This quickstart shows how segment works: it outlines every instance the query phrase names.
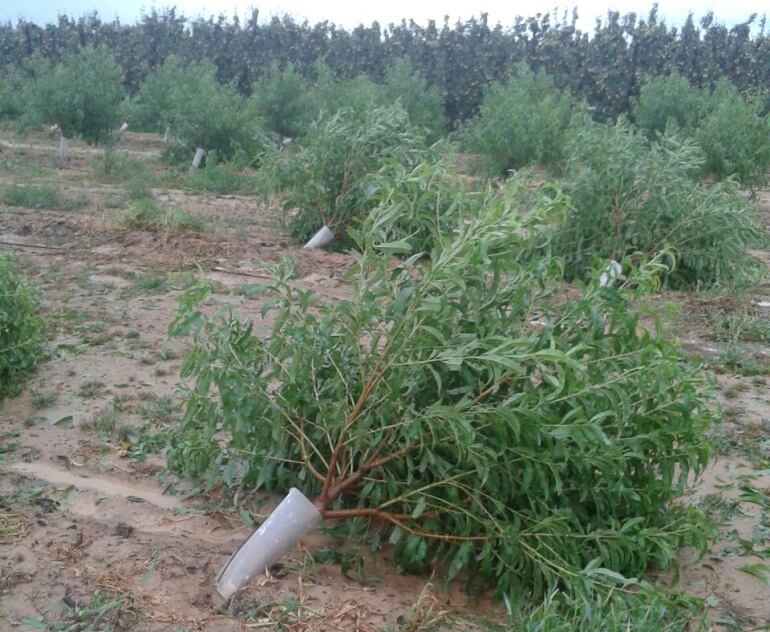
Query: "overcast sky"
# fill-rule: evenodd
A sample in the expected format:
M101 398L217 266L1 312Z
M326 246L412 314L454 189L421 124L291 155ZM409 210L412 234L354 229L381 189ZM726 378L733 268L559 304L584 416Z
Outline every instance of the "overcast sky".
M326 19L347 27L379 21L381 25L399 21L403 18L413 18L421 24L430 19L443 20L443 15L449 15L451 19L472 17L486 11L493 22L501 21L505 26L511 24L516 15L528 16L538 11L545 12L558 5L552 0L531 0L517 3L504 0L481 0L477 2L454 0L423 0L419 2L400 0L387 0L383 2L340 0L272 0L261 2L250 0L178 0L174 5L188 17L221 13L247 15L253 6L257 6L263 19L276 14L288 14L295 18L316 22ZM61 13L77 17L96 9L102 18L111 19L117 16L124 22L133 22L145 11L154 7L161 8L175 3L163 1L113 0L109 3L95 0L0 0L0 20L5 21L22 18L41 23L52 21ZM671 24L680 24L690 10L698 17L712 10L719 21L728 24L744 21L752 12L762 14L770 9L767 0L703 0L699 1L669 0L660 2L660 14ZM572 6L577 6L582 26L590 28L596 16L604 16L608 9L616 9L624 13L633 11L646 16L652 3L635 0L576 0Z

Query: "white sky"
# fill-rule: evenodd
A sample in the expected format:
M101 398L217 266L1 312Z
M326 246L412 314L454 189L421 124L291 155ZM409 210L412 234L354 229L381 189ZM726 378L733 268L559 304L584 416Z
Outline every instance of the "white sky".
M297 19L306 18L312 22L327 20L348 27L377 20L382 25L411 18L422 24L431 18L441 22L445 14L453 20L477 16L483 12L489 13L491 21L510 25L516 15L528 16L553 9L556 4L553 0L531 0L525 3L500 0L483 0L476 2L453 0L430 0L418 2L403 0L387 0L383 2L340 0L269 0L256 3L252 0L176 0L177 9L189 17L223 13L231 16L235 11L241 16L249 14L251 6L258 6L263 20L274 14L288 14ZM89 11L97 10L103 19L111 19L117 15L123 22L134 22L141 12L155 6L161 8L173 3L166 1L113 0L109 2L94 0L0 0L0 20L5 21L23 18L38 22L54 21L59 13L78 17ZM690 10L698 17L712 10L719 21L730 24L744 20L752 13L770 12L770 4L765 0L701 0L695 3L683 0L660 1L659 13L672 25L680 24ZM603 17L609 9L646 15L652 5L652 1L628 0L573 0L573 6L577 6L583 28L590 28L596 16Z

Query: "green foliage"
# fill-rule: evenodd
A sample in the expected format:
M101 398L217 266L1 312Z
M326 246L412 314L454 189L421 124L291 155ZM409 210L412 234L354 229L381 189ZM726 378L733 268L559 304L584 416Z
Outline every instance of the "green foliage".
M702 91L692 86L686 78L676 72L668 75L651 78L642 85L638 99L633 104L633 116L635 124L652 138L667 132L679 132L692 135L704 112L704 95Z
M764 106L761 99L753 99L743 95L726 80L719 81L712 91L695 89L683 76L674 74L647 81L634 108L635 123L651 137L667 132L679 134L694 139L702 149L705 157L704 169L710 176L723 179L734 175L741 184L753 187L760 186L765 182L770 164L770 117L763 115Z
M552 81L542 70L536 73L523 66L519 66L516 75L504 84L492 85L485 94L479 113L458 134L461 145L466 150L484 155L491 173L499 174L531 164L554 165L562 159L567 132L573 113L573 105L570 97L555 87Z
M399 100L409 115L410 121L416 126L424 129L430 142L438 140L442 135L444 128L443 106L440 92L436 87L430 86L423 76L415 72L407 59L401 58L394 61L386 68L381 92L387 101L394 101Z
M205 61L183 66L177 59L172 57L150 75L140 91L135 102L136 116L142 126L160 131L169 125L177 143L174 149L167 153L172 160L189 161L197 147L201 147L207 151L206 164L236 158L249 162L256 159L265 142L262 124L251 102L239 95L233 86L218 84L215 75L215 67L209 62Z
M318 23L298 22L285 15L264 21L256 11L245 20L229 20L220 14L189 19L173 8L162 11L150 10L134 24L104 19L94 12L79 18L62 17L42 28L29 21L0 24L0 66L22 66L36 53L54 61L85 46L107 45L124 70L124 84L134 95L147 75L174 54L185 64L207 59L216 64L216 77L221 83L235 85L246 95L274 63L283 68L291 62L302 76L313 77L316 64L325 62L334 76L346 80L363 74L377 83L392 60L403 58L441 94L449 129L476 113L488 84L506 80L520 61L547 72L560 87L570 90L578 100L587 100L601 119L611 119L627 112L641 85L650 77L678 71L697 87L710 86L724 76L742 91L761 91L770 85L770 34L757 14L727 26L708 12L700 21L689 15L682 25L663 21L655 4L647 14L611 12L587 28L578 23L576 13L548 11L534 15L511 16L506 23L494 23L484 15L454 22L419 24L407 18L385 28L377 23L347 29L328 21Z
M0 255L0 404L7 397L17 394L21 389L24 379L35 370L43 352L44 326L43 320L38 314L38 301L35 289L21 276L17 261L12 255Z
M175 56L170 56L160 65L155 68L147 75L130 104L131 115L130 120L131 125L138 130L163 133L166 127L171 124L174 115L175 105L173 94L174 90L189 84L195 84L197 77L197 69L194 65L186 66Z
M218 194L241 193L247 194L256 192L255 174L231 163L209 164L203 168L195 170L191 170L185 174L180 185L187 191L193 193L214 193Z
M12 185L5 189L0 199L5 204L36 209L49 209L72 210L82 207L87 203L87 199L82 196L70 198L62 195L53 187L45 185Z
M554 591L533 608L526 605L515 611L508 629L518 632L605 632L627 630L638 632L679 632L686 630L705 632L710 629L704 614L703 602L695 598L675 594L643 582L633 582L631 591L620 590L607 594L589 588L585 593L574 596Z
M315 70L317 78L311 91L311 99L317 111L328 116L333 115L343 109L348 110L362 117L370 110L381 105L380 96L380 87L370 78L364 74L360 74L351 79L337 79L328 66L322 63L317 63Z
M754 187L763 185L767 179L767 172L770 167L770 116L762 114L763 104L759 99L750 100L743 96L728 82L723 80L718 83L707 101L707 113L698 126L695 136L705 155L705 170L715 177L723 178L735 175L742 184Z
M313 104L305 82L291 63L284 68L279 68L277 64L273 64L260 83L254 86L252 92L256 112L263 120L267 129L280 137L296 138L303 135L314 117Z
M437 157L434 152L427 152L424 160L413 166L409 166L396 162L388 164L372 178L373 193L372 198L378 222L389 227L389 241L398 243L402 252L408 254L431 252L435 239L442 239L456 227L460 217L472 217L482 205L495 195L491 186L482 192L473 193L466 191L466 183L456 172L453 156ZM367 229L374 229L366 222ZM445 147L437 146L438 151Z
M620 261L629 256L650 260L664 253L673 257L675 265L664 277L671 287L747 284L761 277L766 267L746 250L764 234L753 217L749 203L740 193L736 184L730 180L713 185L699 184L694 178L704 165L702 155L694 144L671 139L651 146L643 136L623 121L616 124L590 124L576 131L568 144L565 189L574 207L559 229L553 243L553 252L564 259L566 278L587 277L594 264L609 259Z
M39 59L34 65L35 78L29 87L28 98L27 124L56 124L66 138L81 137L90 144L104 142L120 122L118 118L123 94L121 84L122 73L120 68L105 48L84 48L65 57L57 64L48 64Z
M547 194L529 198L514 180L471 217L459 218L452 239L436 239L429 263L412 258L394 266L390 255L408 251L408 245L392 242L386 207L378 208L353 235L360 250L350 271L350 293L328 304L291 282L291 266L284 266L266 290L263 312L273 311L273 328L264 340L255 337L251 321L239 319L227 305L211 316L197 310L211 288L196 286L185 294L170 332L193 335L193 345L182 366L182 379L191 381L184 418L169 454L171 467L209 482L282 492L294 485L313 495L327 518L378 518L376 530L360 529L365 538L390 540L401 568L415 571L444 561L450 579L462 570L493 583L502 595L544 595L551 586L578 593L588 577L598 589L626 584L620 574L638 577L650 564L675 568L677 547L688 543L703 551L711 531L700 514L673 502L708 461L707 430L712 421L698 367L687 363L660 326L648 329L630 307L628 291L589 285L565 302L558 265L528 255L549 239L548 227L562 204Z
M363 114L350 109L344 109L329 117L317 120L309 129L302 152L291 157L281 183L287 190L284 206L290 214L288 223L291 236L301 241L307 240L325 224L341 239L335 239L335 247L345 246L344 232L346 228L362 218L374 204L375 185L373 180L377 172L389 163L413 164L424 154L424 140L418 130L411 125L407 114L399 104L368 109Z
M124 211L118 219L118 224L125 228L133 230L143 230L155 232L168 232L201 231L205 228L202 220L181 209L175 208L168 209L159 207L151 198L145 198L136 201Z
M8 66L0 70L0 121L11 120L17 119L23 114L25 106L24 96L25 78L18 68L14 66Z

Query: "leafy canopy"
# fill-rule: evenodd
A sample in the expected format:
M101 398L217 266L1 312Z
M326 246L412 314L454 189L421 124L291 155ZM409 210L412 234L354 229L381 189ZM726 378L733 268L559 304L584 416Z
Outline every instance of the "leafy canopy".
M6 397L17 394L21 389L24 379L34 371L43 353L44 323L38 312L38 303L35 289L21 276L15 256L4 254L0 256L0 405Z
M664 274L665 281L672 287L686 287L748 284L764 275L765 266L747 251L764 233L755 220L749 203L732 180L710 185L697 182L704 163L702 153L693 142L668 139L652 144L625 121L614 124L588 124L575 130L567 147L564 187L573 207L560 225L553 243L553 253L564 259L566 279L588 278L595 261L611 259L620 261L627 257L652 259L665 252L674 258L675 266Z
M122 71L106 48L93 48L87 47L67 55L59 62L54 64L38 58L33 65L34 77L28 88L29 109L25 118L26 124L57 124L63 135L68 138L79 136L89 143L105 142L118 124L123 93L121 85Z
M485 93L478 115L469 121L459 132L458 139L462 147L485 157L489 171L498 175L531 164L553 165L561 160L567 130L572 119L573 107L572 99L556 87L544 71L533 72L524 65L518 65L516 75L504 83L491 85Z
M410 246L394 240L388 205L377 207L351 235L358 249L350 273L350 294L329 303L292 283L292 265L284 263L266 289L262 313L271 329L264 339L257 337L251 320L239 318L228 305L207 316L197 306L210 289L197 285L184 296L170 331L194 337L181 377L191 381L184 420L174 437L169 463L178 470L220 484L282 492L296 484L315 498L327 519L352 519L367 539L388 540L401 567L415 571L445 561L449 579L461 571L488 580L504 595L544 594L550 585L579 592L587 583L614 587L624 574L638 577L648 565L675 566L677 546L688 543L703 551L709 530L697 513L671 503L708 461L707 431L712 421L698 367L688 363L660 325L646 328L629 304L629 289L600 288L594 281L564 300L561 271L554 260L532 257L550 241L549 227L565 210L565 199L550 186L534 195L518 178L487 194L478 209L459 214L452 230L435 236L429 262L413 257L395 264L389 255L406 253Z

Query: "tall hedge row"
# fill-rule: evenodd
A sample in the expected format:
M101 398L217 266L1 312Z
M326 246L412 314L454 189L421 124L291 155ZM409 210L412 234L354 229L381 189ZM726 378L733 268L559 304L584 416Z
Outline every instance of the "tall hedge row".
M147 74L172 54L184 61L210 60L215 66L217 79L224 84L232 82L246 95L276 64L281 68L291 63L302 76L313 78L319 61L323 61L339 79L349 79L364 73L379 83L394 60L404 57L429 84L441 91L446 119L452 125L476 112L488 82L506 80L518 63L525 62L535 70L543 68L560 88L568 88L577 98L586 99L602 119L626 112L647 77L677 71L698 87L710 87L720 78L726 77L740 90L760 91L770 84L770 34L765 32L765 23L754 16L729 28L708 14L698 21L691 16L681 25L671 26L660 18L655 4L646 17L610 12L589 31L577 28L577 15L547 13L530 18L516 17L511 26L490 23L485 14L463 22L417 24L409 20L384 27L377 23L346 30L327 22L315 24L297 22L288 17L260 21L257 10L245 21L220 16L190 20L173 9L145 14L135 25L100 19L96 12L77 19L61 16L56 23L42 26L25 21L0 25L0 66L19 66L36 54L56 61L78 47L106 45L123 69L125 87L134 94Z

